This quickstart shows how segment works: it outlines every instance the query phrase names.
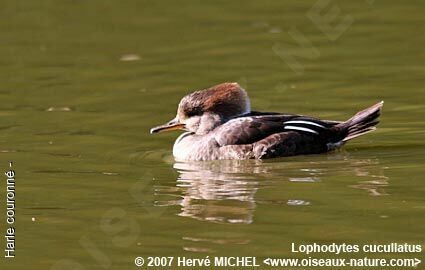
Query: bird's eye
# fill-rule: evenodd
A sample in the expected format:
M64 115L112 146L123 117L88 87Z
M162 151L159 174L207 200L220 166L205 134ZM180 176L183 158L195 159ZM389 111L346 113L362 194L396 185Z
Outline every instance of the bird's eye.
M187 117L197 116L202 115L202 109L198 107L194 107L196 108L192 108L186 112Z

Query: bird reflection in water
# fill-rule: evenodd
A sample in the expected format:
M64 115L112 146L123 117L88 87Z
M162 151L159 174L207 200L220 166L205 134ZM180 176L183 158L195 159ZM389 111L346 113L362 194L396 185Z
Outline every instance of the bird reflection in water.
M182 209L181 216L187 216L197 219L215 222L236 223L250 224L253 220L253 215L256 204L254 196L259 186L260 175L266 174L265 168L261 166L261 162L257 160L248 161L230 160L222 161L179 163L175 163L174 168L179 172L179 176L177 180L177 186L185 190L181 203Z
M177 202L181 207L180 216L206 221L221 223L249 224L253 222L256 205L261 204L281 204L289 206L302 206L311 205L311 201L301 198L286 198L280 201L255 198L259 188L272 188L276 185L276 181L301 182L317 182L324 181L328 175L344 175L357 176L360 181L349 187L365 190L372 196L388 195L384 189L388 184L388 179L384 175L384 169L376 158L353 158L347 153L341 152L329 155L323 160L323 156L311 162L298 162L293 160L289 162L264 162L257 160L227 160L204 162L178 162L173 164L178 173L176 186L183 198Z

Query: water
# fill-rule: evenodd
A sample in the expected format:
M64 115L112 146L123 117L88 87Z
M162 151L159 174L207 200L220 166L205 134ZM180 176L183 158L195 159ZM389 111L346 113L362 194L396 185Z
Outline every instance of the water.
M423 94L425 64L424 3L420 1L331 1L325 12L334 4L342 9L337 21L348 15L353 20L336 40L329 39L306 14L317 1L283 3L276 1L251 2L231 1L200 2L196 1L173 2L49 1L20 2L2 1L0 32L1 115L0 134L0 164L5 172L12 160L17 180L16 259L0 261L1 269L48 269L68 264L77 269L131 269L135 256L257 256L259 260L268 257L306 257L289 251L291 243L339 243L364 244L391 242L425 244L425 210L423 168L425 113ZM379 131L352 142L336 153L261 161L230 161L191 163L175 163L171 155L171 147L178 133L149 135L149 128L173 118L179 98L192 90L208 87L224 81L237 81L248 90L255 110L301 113L328 119L345 120L357 111L382 100L386 101ZM298 46L289 33L294 28L312 44L314 54L300 50L302 57L297 58L302 68L294 71L273 49L287 46L290 53ZM411 254L397 254L397 258L412 258ZM396 256L384 254L376 257L392 258Z

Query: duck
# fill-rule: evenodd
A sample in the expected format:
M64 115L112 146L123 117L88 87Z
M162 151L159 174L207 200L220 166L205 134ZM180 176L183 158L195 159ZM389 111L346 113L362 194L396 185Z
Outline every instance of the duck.
M357 113L346 121L321 120L317 118L303 115L271 112L261 112L251 110L251 104L247 92L236 82L219 84L206 89L195 91L183 97L179 103L176 116L165 124L153 128L149 131L152 134L175 130L185 130L176 140L173 147L173 155L176 160L181 161L264 159L313 154L320 154L335 150L343 146L346 142L375 130L379 120L384 102L382 101Z

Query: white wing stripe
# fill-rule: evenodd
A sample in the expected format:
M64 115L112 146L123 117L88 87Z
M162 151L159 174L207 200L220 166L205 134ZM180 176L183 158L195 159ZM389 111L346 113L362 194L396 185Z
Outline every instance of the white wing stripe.
M283 123L286 124L303 124L315 126L325 129L327 128L325 127L324 126L314 122L298 120L293 120L295 121L288 121Z
M295 130L303 131L311 133L316 134L318 135L319 133L311 129L307 128L292 126L285 126L284 129Z

